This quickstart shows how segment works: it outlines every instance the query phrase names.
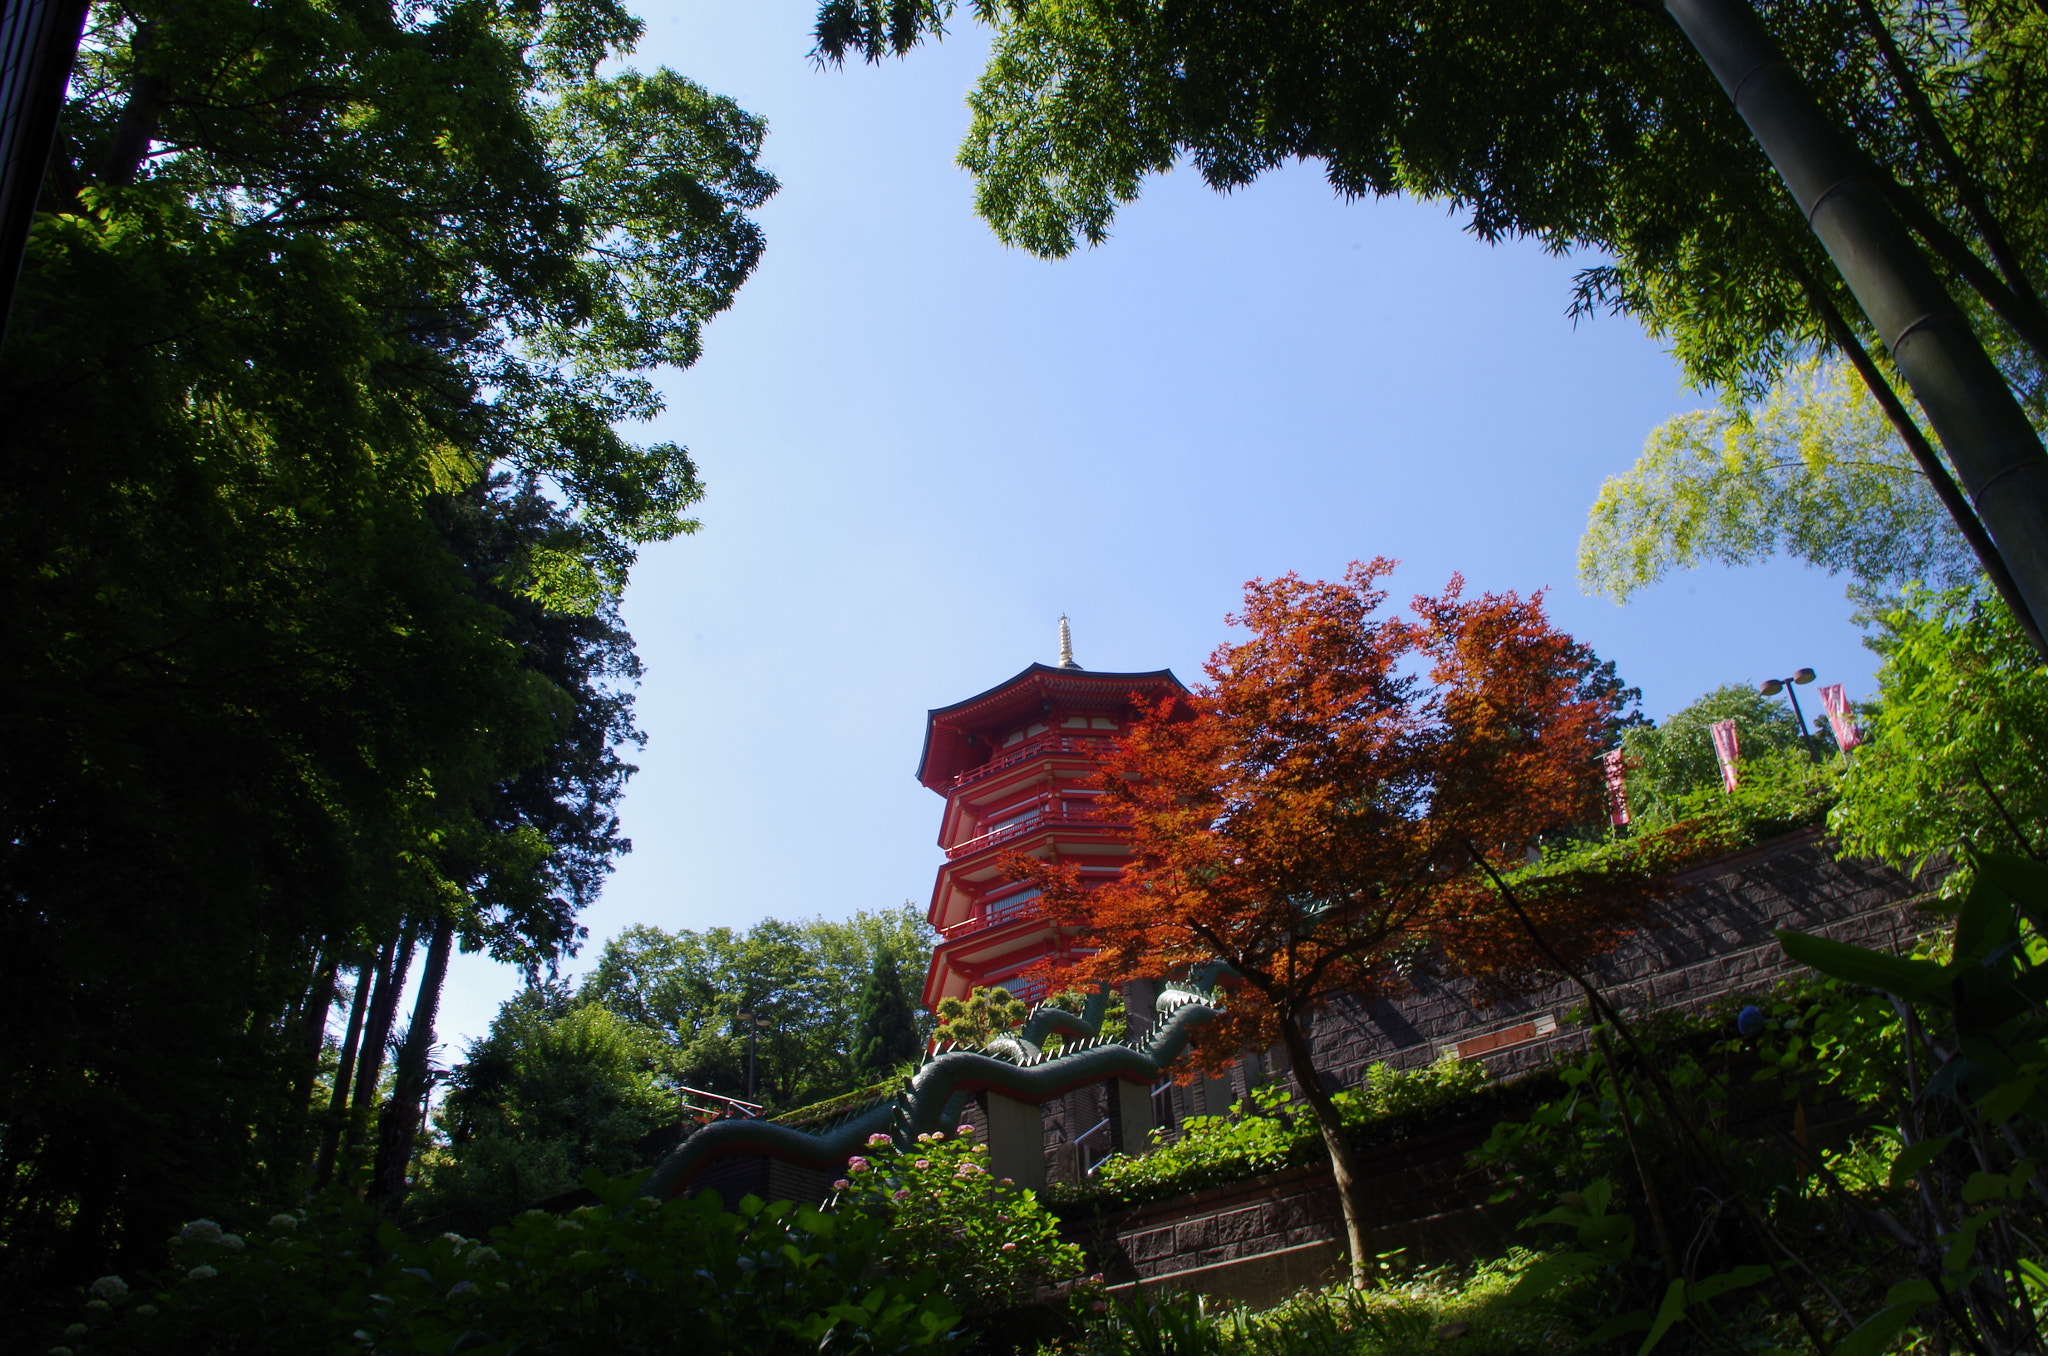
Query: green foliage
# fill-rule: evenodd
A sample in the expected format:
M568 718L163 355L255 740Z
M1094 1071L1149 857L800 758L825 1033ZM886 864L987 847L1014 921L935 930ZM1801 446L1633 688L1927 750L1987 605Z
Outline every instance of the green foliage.
M970 6L995 31L959 159L977 178L977 209L1005 241L1050 257L1107 239L1117 209L1138 197L1147 178L1186 166L1223 192L1302 159L1316 162L1344 198L1407 194L1453 204L1483 241L1530 235L1557 249L1596 248L1604 261L1580 272L1575 309L1631 313L1672 346L1694 382L1760 392L1827 337L1817 298L1861 328L1858 310L1776 175L1691 44L1658 8L1569 1L1419 0L1333 10L1302 0L1263 6L1010 0ZM2008 283L2030 298L2048 230L2033 102L2048 26L2037 6L2013 3L1865 8L1840 2L1767 7L1766 23L1830 121L1867 163L1884 167L1885 185L2023 394L2030 398L2043 366L2037 322L2023 340L2002 293ZM901 54L955 13L953 1L822 0L816 50L828 60Z
M1454 1343L1457 1351L1475 1356L1524 1356L1528 1352L1573 1349L1586 1331L1580 1316L1569 1303L1516 1301L1518 1274L1532 1254L1515 1248L1508 1256L1466 1268L1438 1268L1401 1274L1398 1256L1382 1257L1388 1273L1364 1291L1347 1286L1305 1290L1261 1313L1189 1293L1160 1295L1138 1290L1116 1298L1099 1320L1092 1322L1070 1350L1104 1356L1404 1356Z
M1752 765L1783 751L1800 749L1798 727L1784 698L1763 696L1754 684L1726 684L1694 700L1657 725L1627 730L1621 744L1633 766L1627 783L1632 816L1646 823L1676 822L1705 802L1683 800L1702 791L1722 792L1724 787L1709 728L1725 718L1736 722L1744 781L1752 780Z
M1113 1154L1103 1162L1088 1185L1052 1189L1060 1202L1107 1204L1149 1200L1256 1176L1320 1157L1324 1151L1318 1128L1308 1111L1284 1085L1258 1085L1225 1116L1189 1116L1174 1134L1154 1130L1154 1147L1142 1155ZM1410 1070L1395 1070L1382 1063L1370 1066L1361 1085L1335 1092L1333 1100L1354 1141L1381 1142L1434 1121L1482 1115L1494 1108L1478 1095L1488 1087L1484 1065L1445 1054L1433 1063Z
M758 1037L759 1098L773 1108L793 1108L840 1094L872 1080L856 1062L854 1045L861 992L886 957L900 974L923 975L934 936L918 910L907 904L895 909L857 912L844 922L815 919L792 923L767 918L745 933L725 928L669 932L650 926L631 926L607 943L579 995L661 1035L671 1048L673 1066L686 1084L744 1098L748 1041L735 1014L746 1007L772 1019Z
M412 1215L433 1219L449 1214L467 1228L510 1217L520 1209L573 1190L589 1169L611 1176L643 1166L648 1133L677 1120L678 1107L668 1063L670 1051L657 1034L631 1024L600 1005L570 1002L560 988L548 987L517 995L502 1007L485 1038L471 1045L434 1117L446 1141L424 1153L418 1166L420 1186L408 1205Z
M888 1073L906 1061L916 1060L925 1042L906 988L897 956L892 951L880 954L858 994L850 1056L851 1070L856 1077L872 1079Z
M347 1195L330 1195L237 1236L204 1219L186 1225L172 1245L173 1268L152 1284L96 1281L79 1325L62 1335L76 1356L209 1351L224 1356L269 1356L280 1351L608 1353L671 1349L681 1333L707 1351L811 1352L944 1350L957 1345L957 1311L940 1295L929 1267L878 1267L884 1227L875 1217L744 1198L727 1211L713 1192L659 1203L636 1195L638 1178L605 1179L592 1170L585 1180L600 1202L561 1217L531 1211L482 1241L452 1233L416 1240Z
M1707 564L1752 565L1780 553L1849 578L1860 593L1920 583L1941 587L1962 586L1977 577L1977 563L1913 459L1857 376L1845 366L1809 362L1792 369L1759 405L1745 405L1733 396L1720 408L1675 416L1652 432L1632 469L1603 483L1579 549L1579 576L1584 587L1620 602L1675 570Z
M660 407L647 371L694 358L703 325L730 302L761 248L751 214L775 186L758 164L762 123L672 73L621 70L640 24L610 0L439 0L404 6L147 0L93 6L0 361L0 595L0 699L12 715L0 752L0 954L1 1289L47 1294L53 1277L146 1264L177 1219L299 1200L314 1152L311 1097L332 965L348 966L413 920L538 974L577 946L577 917L624 843L610 808L624 779L633 660L615 605L637 547L685 531L701 487L682 447L632 443L626 431Z
M851 1159L829 1208L833 1216L871 1217L886 1224L876 1259L885 1272L935 1267L946 1295L970 1317L982 1317L1034 1301L1042 1289L1070 1285L1081 1277L1086 1259L1078 1247L1059 1238L1058 1220L1044 1209L1033 1191L990 1175L987 1146L973 1141L971 1127L963 1125L953 1134L922 1133L912 1146L900 1150L886 1133L873 1136L863 1153Z
M1870 743L1854 752L1855 765L1829 822L1846 849L1914 868L1967 849L2035 855L2048 847L2040 826L2048 822L2048 671L2001 607L1979 589L1942 592L1913 591L1881 614L1873 646L1883 659L1878 676L1882 703L1866 720ZM1966 871L1949 881L1951 893L1966 885Z
M1023 1023L1029 1012L1028 1006L1003 987L975 987L967 998L945 997L940 1000L934 1039L954 1042L971 1047L985 1046L994 1039Z

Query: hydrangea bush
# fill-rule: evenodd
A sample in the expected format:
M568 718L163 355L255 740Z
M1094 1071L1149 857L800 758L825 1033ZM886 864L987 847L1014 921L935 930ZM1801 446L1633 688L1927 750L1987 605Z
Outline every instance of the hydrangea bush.
M173 1268L153 1286L109 1276L92 1283L52 1356L160 1353L271 1356L281 1352L440 1353L504 1356L516 1351L616 1356L620 1352L679 1349L764 1353L947 1350L964 1343L958 1308L941 1293L935 1272L906 1249L882 1246L887 1220L859 1211L831 1211L746 1197L728 1211L713 1192L659 1203L638 1196L639 1176L606 1179L592 1171L585 1179L600 1201L562 1217L531 1210L483 1241L451 1233L424 1240L409 1237L367 1206L341 1195L237 1235L206 1219L189 1223L172 1242Z
M1063 1297L1100 1286L1100 1277L1082 1278L1087 1259L1079 1247L1059 1239L1057 1219L1045 1210L1033 1191L991 1174L987 1146L975 1141L972 1125L960 1125L954 1133L923 1133L908 1149L899 1149L888 1134L873 1135L865 1152L850 1159L828 1208L836 1218L864 1217L884 1224L877 1255L887 1270L935 1265L947 1297L971 1317L981 1317L1043 1298Z

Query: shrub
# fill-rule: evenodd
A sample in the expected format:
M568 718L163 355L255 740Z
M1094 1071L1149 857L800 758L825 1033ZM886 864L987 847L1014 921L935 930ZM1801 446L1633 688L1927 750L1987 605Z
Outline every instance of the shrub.
M935 1275L896 1250L881 1264L883 1223L859 1212L829 1212L746 1197L728 1211L713 1192L661 1203L637 1196L639 1176L607 1179L592 1171L584 1179L600 1202L560 1217L531 1210L483 1242L452 1233L417 1241L351 1197L338 1194L237 1236L204 1219L187 1225L172 1245L175 1268L157 1285L129 1287L117 1277L95 1283L80 1322L66 1329L61 1341L75 1355L207 1352L219 1356L272 1356L280 1351L448 1353L505 1356L514 1351L591 1354L673 1349L681 1338L702 1351L796 1352L943 1350L959 1343L958 1310L939 1293Z
M1056 1191L1056 1200L1105 1204L1152 1199L1253 1177L1320 1156L1323 1151L1318 1131L1283 1085L1258 1086L1227 1115L1188 1117L1175 1137L1154 1131L1155 1147L1144 1156L1113 1155L1099 1167L1091 1184ZM1342 1090L1333 1097L1355 1140L1375 1140L1416 1128L1416 1123L1445 1111L1454 1112L1488 1085L1484 1065L1447 1055L1432 1064L1412 1070L1395 1070L1382 1063L1371 1066L1359 1087Z
M885 1272L934 1266L947 1298L970 1316L984 1316L1022 1304L1068 1286L1082 1275L1086 1258L1079 1248L1058 1238L1058 1220L1044 1209L1031 1190L991 1176L986 1146L972 1141L972 1127L962 1125L952 1137L937 1132L920 1135L911 1150L899 1150L886 1134L873 1135L866 1152L849 1160L847 1177L839 1182L828 1212L835 1218L869 1219L882 1225L876 1257Z

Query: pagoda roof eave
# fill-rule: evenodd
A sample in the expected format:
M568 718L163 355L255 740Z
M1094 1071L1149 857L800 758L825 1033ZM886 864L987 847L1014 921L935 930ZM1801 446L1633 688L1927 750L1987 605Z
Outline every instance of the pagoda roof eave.
M935 737L941 729L959 730L978 724L993 722L1007 714L1022 715L1029 711L1028 695L1035 694L1043 700L1055 695L1124 697L1135 691L1185 692L1185 686L1170 669L1142 672L1103 672L1033 663L1016 675L976 695L944 707L930 709L916 777L922 783L938 792L940 778L932 773Z

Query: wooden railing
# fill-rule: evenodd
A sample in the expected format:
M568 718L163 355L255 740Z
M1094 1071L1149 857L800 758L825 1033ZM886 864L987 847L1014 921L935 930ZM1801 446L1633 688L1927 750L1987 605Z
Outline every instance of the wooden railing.
M997 754L986 763L955 775L951 783L956 789L970 784L998 771L1015 766L1032 758L1053 753L1092 753L1097 741L1048 733Z

